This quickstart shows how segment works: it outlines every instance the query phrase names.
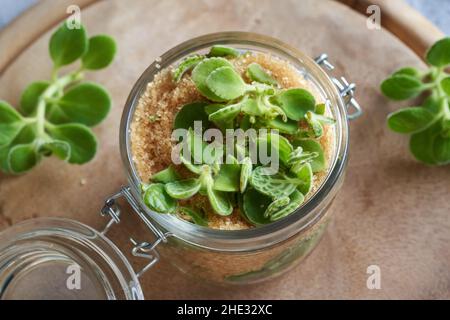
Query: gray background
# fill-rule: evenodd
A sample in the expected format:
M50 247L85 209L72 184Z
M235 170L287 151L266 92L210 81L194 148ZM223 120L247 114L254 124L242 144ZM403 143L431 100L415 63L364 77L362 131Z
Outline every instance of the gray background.
M408 0L406 1L421 12L439 27L445 34L450 34L450 0ZM0 0L0 29L3 27L24 10L25 10L39 0Z

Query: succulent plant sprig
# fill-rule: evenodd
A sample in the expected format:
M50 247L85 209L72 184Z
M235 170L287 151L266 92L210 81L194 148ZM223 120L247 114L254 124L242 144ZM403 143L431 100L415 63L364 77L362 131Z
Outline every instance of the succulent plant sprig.
M446 165L450 163L450 75L446 70L450 65L450 38L445 38L436 42L428 51L426 55L426 60L430 66L428 70L423 71L410 67L402 68L393 73L390 77L384 80L381 85L381 91L386 97L397 101L415 98L422 94L427 94L420 105L403 108L388 115L387 122L389 128L394 132L411 135L409 145L411 153L419 161L428 165Z
M53 155L72 164L82 164L88 162L94 157L97 147L97 139L90 128L100 123L107 116L112 102L109 93L101 86L91 82L82 82L85 71L93 71L107 67L112 61L116 52L116 46L114 41L111 37L104 35L99 35L88 38L84 26L77 29L69 29L65 23L50 38L49 51L53 64L52 80L48 81L40 81L31 83L22 94L19 111L4 101L0 101L0 166L1 170L8 173L19 174L30 170L38 164L42 158ZM73 63L79 59L80 65L76 70L62 76L58 75L61 68Z

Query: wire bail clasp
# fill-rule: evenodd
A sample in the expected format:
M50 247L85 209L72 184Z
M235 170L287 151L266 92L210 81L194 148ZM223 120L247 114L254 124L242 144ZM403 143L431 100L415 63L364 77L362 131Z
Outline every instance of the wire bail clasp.
M106 199L105 203L101 211L101 216L107 216L111 217L101 234L104 235L109 231L112 225L120 223L121 208L117 202L117 198L124 197L131 206L135 212L155 236L155 240L152 242L145 241L141 242L135 241L132 237L130 240L133 246L131 252L133 256L143 258L150 260L140 271L136 273L137 277L140 277L154 265L159 261L160 255L156 249L159 244L167 242L168 237L173 235L170 233L164 233L159 229L149 220L136 201L131 192L129 186L122 187L120 191Z
M349 120L354 120L362 115L362 109L354 96L355 94L356 84L348 82L345 77L336 78L331 76L331 80L338 90L341 97L342 97L346 107L347 112L347 116ZM329 62L327 53L323 53L315 58L315 62L322 67L327 71L333 71L335 68L333 64ZM348 112L351 107L354 111L352 113Z

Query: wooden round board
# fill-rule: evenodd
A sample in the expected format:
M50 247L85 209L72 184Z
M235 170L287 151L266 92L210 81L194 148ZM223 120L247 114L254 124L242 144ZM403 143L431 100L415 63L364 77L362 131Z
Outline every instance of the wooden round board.
M93 3L82 11L82 20L90 34L105 33L113 35L118 41L118 58L110 68L87 77L103 84L111 91L115 104L107 120L95 129L101 146L95 160L85 166L72 166L52 158L45 161L36 169L23 176L0 176L0 229L31 217L60 216L78 220L99 229L107 222L98 214L105 198L126 182L118 148L120 115L128 93L143 70L162 53L184 40L206 33L228 30L251 31L276 37L314 56L326 51L337 67L336 74L345 76L358 85L357 96L365 114L351 124L350 156L346 180L331 209L335 211L335 218L318 247L304 262L289 273L270 282L246 287L218 288L192 279L173 268L165 257L141 279L146 299L298 299L321 298L450 298L450 200L450 172L447 167L429 168L414 161L408 151L406 137L389 132L385 124L385 115L399 107L397 103L389 103L378 91L380 81L396 68L405 65L424 67L420 59L400 41L385 30L367 30L365 17L334 1L256 0L247 1L229 0L206 1L146 0L125 1L112 0ZM0 98L17 105L22 89L31 81L50 78L51 64L47 51L49 31L35 41L3 70L0 80ZM128 237L146 241L150 236L134 214L125 214L121 224L113 228L109 236L126 252L131 248ZM378 265L381 271L381 289L369 290L366 284L369 265ZM141 261L131 258L137 266Z

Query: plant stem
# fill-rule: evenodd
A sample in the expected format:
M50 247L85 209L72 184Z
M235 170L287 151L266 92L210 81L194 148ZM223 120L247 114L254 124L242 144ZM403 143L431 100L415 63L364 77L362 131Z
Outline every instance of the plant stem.
M45 118L47 102L48 100L52 99L52 97L71 83L81 79L81 71L76 71L58 79L54 79L52 83L48 87L42 94L39 98L37 108L36 120L37 132L37 136L43 139L46 137L45 130Z

